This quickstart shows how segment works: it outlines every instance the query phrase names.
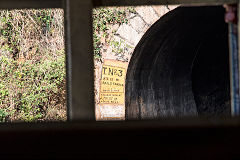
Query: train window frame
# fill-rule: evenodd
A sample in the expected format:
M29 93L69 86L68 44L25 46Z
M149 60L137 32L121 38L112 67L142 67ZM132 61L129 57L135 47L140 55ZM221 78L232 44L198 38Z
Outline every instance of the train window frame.
M94 159L105 158L109 159L117 158L117 159L129 157L132 159L147 159L155 157L170 159L188 159L193 157L199 159L209 159L215 157L219 159L226 159L239 157L239 141L240 118L236 117L232 117L225 119L218 118L204 119L198 117L188 118L178 118L147 121L105 122L96 122L94 110L94 95L93 54L92 35L92 8L102 6L157 5L171 4L206 5L239 4L239 0L132 0L38 0L0 0L0 9L52 8L64 8L65 34L66 61L67 73L67 98L68 118L67 122L47 123L0 123L1 157L6 158L19 159L19 157L39 159L45 159L48 157L63 159L78 159L83 158ZM240 37L239 31L237 36Z
M68 121L87 121L85 120L95 121L94 92L93 55L89 53L93 53L92 34L92 9L96 7L107 6L119 6L162 5L176 5L180 4L193 6L206 5L240 4L238 0L166 0L136 0L132 1L128 0L80 0L44 0L40 1L36 0L2 0L0 3L0 9L10 9L43 8L64 8L65 36L66 59L67 75L67 113ZM240 33L238 31L238 37L240 37ZM238 47L240 44L238 41Z

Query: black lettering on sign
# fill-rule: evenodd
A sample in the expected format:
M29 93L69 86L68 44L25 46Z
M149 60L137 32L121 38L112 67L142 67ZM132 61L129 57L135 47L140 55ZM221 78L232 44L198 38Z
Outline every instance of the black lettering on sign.
M120 75L117 76L121 77L123 74L122 75L123 71L123 70L119 70L120 74Z
M103 67L102 72L103 75L107 75L114 76L122 77L123 75L123 69L117 69L113 67Z
M109 68L109 72L108 75L112 75L113 77L114 74L113 69Z
M105 72L107 68L108 67L103 67L103 74L107 74Z

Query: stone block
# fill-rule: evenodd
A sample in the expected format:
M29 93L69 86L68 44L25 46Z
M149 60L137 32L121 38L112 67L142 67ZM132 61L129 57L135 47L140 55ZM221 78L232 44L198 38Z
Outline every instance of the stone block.
M137 13L141 16L148 25L151 25L159 19L159 17L156 13L154 9L150 6L146 7L148 6L139 6L141 7L136 7L135 9Z
M130 26L126 24L122 24L119 28L117 32L118 35L131 44L135 46L139 41L141 38L141 37L136 30L135 30Z
M138 16L135 17L131 19L130 20L129 22L133 29L139 33L143 32L147 27L147 24L142 20L143 19Z

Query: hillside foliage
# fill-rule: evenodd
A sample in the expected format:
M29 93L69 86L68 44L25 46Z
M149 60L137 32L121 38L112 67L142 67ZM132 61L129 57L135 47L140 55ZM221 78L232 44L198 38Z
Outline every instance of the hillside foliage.
M26 121L30 122L34 121L59 120L66 120L66 79L65 62L63 9L42 9L40 10L1 10L0 13L0 122L5 122Z

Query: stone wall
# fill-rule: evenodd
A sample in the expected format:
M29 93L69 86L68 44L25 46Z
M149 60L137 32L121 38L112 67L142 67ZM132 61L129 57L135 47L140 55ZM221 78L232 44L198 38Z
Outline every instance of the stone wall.
M110 28L115 31L111 37L111 41L115 42L121 47L122 51L121 53L113 53L114 45L109 45L103 41L103 45L101 49L102 51L102 56L101 60L95 60L95 102L96 120L125 120L125 104L101 104L100 99L100 94L102 67L107 60L109 64L109 60L113 60L112 66L116 61L121 62L123 68L127 69L130 59L136 45L137 45L141 38L150 27L152 25L161 17L168 12L176 8L178 6L169 6L163 5L165 6L141 6L133 7L136 12L127 15L128 23L120 25L112 25Z

